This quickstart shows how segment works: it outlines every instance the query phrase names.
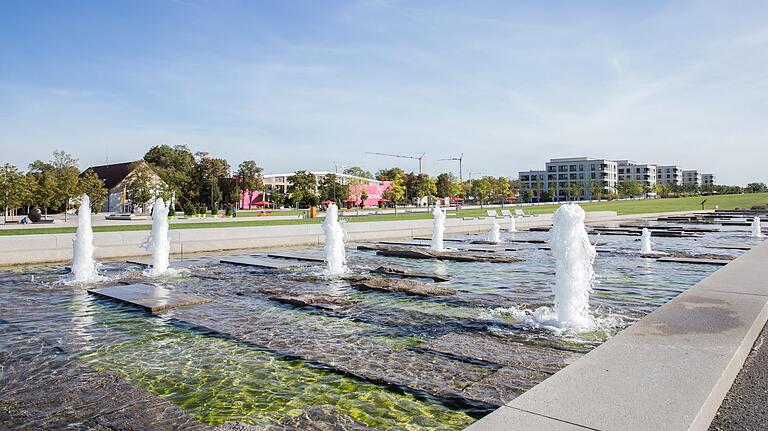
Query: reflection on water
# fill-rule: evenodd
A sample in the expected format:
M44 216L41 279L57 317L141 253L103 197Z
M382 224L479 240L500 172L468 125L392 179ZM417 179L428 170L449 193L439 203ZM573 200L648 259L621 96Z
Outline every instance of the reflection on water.
M353 290L345 281L325 277L317 267L277 271L215 264L217 259L202 259L177 278L153 280L167 288L211 298L212 304L176 310L156 317L122 305L88 295L84 287L57 284L64 271L48 265L0 271L0 325L14 334L0 337L0 357L33 347L21 341L35 336L97 370L117 373L139 387L172 402L198 420L211 425L234 421L265 427L278 424L312 406L336 406L340 412L377 429L406 430L461 429L485 413L547 377L564 365L562 351L580 356L716 270L717 266L664 263L639 257L636 237L603 236L594 268L598 278L590 302L591 313L603 324L590 333L561 335L524 325L525 314L552 303L551 283L555 282L552 254L540 244L515 243L513 255L526 258L525 262L509 264L453 262L386 258L347 247L347 261L351 272L362 274L385 263L394 263L416 271L450 276L456 295L444 297L419 297ZM757 243L740 232L726 230L693 238L654 238L657 251L713 252L707 245L729 243ZM284 295L327 295L338 301L333 309L296 308L273 299L276 291ZM115 285L116 281L147 282L138 266L112 263L112 279L99 286ZM547 238L547 232L503 232L501 240ZM720 254L739 255L739 250L715 250ZM518 364L520 355L526 355L526 366Z

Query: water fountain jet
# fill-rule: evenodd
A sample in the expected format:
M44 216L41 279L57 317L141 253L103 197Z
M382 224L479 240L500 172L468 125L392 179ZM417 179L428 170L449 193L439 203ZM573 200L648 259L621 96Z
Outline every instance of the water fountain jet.
M150 236L144 243L144 247L152 252L151 265L145 273L150 276L157 276L165 274L169 272L169 261L170 247L168 215L168 210L162 198L159 198L154 201L152 212L152 228Z
M94 258L93 233L91 219L90 199L84 193L78 213L78 227L76 233L76 237L73 243L73 255L71 268L72 276L72 281L80 283L85 283L95 281L99 279L96 268L96 263Z
M325 259L327 267L326 272L330 275L340 275L347 271L345 264L346 260L344 242L344 232L342 227L338 220L338 208L336 204L330 204L327 209L325 219L322 224L322 228L325 234Z
M755 216L751 225L752 237L758 238L762 238L764 236L761 229L761 220L759 216Z
M487 240L490 242L495 243L499 243L501 242L500 235L500 227L496 220L494 218L492 226L488 234L488 236Z
M643 228L641 236L641 254L650 254L654 253L652 249L651 236L650 232L647 228Z
M446 214L437 206L435 206L432 211L433 215L433 231L432 235L430 248L435 251L443 251L444 249L443 240L445 228L445 224Z
M509 231L510 232L517 232L516 227L516 223L515 218L514 216L510 216Z
M592 291L594 275L593 262L596 255L596 250L589 240L584 222L585 218L585 211L577 204L567 204L561 206L554 214L550 241L551 251L555 257L556 271L556 280L552 290L555 295L555 302L554 306L557 326L580 331L586 331L594 328L595 324L589 313L589 295Z

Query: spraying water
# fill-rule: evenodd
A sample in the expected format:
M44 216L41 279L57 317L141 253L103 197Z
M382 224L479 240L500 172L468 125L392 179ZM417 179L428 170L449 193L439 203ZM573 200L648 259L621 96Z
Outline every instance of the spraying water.
M752 236L756 238L761 238L764 236L761 229L761 220L759 216L755 216L751 225Z
M78 214L78 226L75 239L73 243L73 254L71 271L72 273L73 281L82 283L95 281L100 278L97 273L94 257L93 234L91 220L90 200L88 196L84 194L81 203Z
M343 238L344 232L342 227L338 220L338 207L334 204L330 204L327 209L325 220L321 226L325 234L325 259L327 266L327 273L330 275L338 275L343 274L346 270L345 262L346 260L344 242Z
M653 254L650 231L647 228L643 228L641 238L641 254Z
M443 251L444 249L443 240L445 228L445 224L446 214L437 206L435 206L432 212L433 214L433 231L431 241L431 249L437 251Z
M491 229L488 234L488 236L487 240L490 242L495 243L499 243L501 242L500 235L500 227L496 220L494 218L493 223Z
M592 291L594 273L592 265L596 254L595 247L590 243L584 223L586 213L578 204L567 204L562 206L554 213L550 242L551 250L556 260L556 282L552 289L555 296L555 311L557 326L581 331L593 328L595 324L589 313L589 295Z
M145 273L150 276L158 276L169 272L169 263L170 243L168 231L169 227L167 216L168 216L168 210L162 198L159 198L154 201L152 212L152 228L150 236L144 243L144 247L152 252L151 266Z
M515 218L516 217L512 216L510 218L509 228L509 232L517 232L516 227L516 223Z

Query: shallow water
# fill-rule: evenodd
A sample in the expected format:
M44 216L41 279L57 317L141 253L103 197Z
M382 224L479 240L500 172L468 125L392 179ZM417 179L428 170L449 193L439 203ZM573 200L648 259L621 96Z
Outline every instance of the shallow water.
M322 266L290 270L267 270L218 264L218 255L200 259L177 277L146 279L138 266L121 263L102 263L101 272L111 278L98 285L113 285L119 282L159 282L170 288L211 298L212 304L180 309L156 316L86 294L85 287L58 283L66 274L60 266L40 266L0 271L0 324L5 330L0 341L0 358L23 351L34 355L39 346L27 342L32 336L96 370L116 373L142 389L167 399L199 421L212 425L233 421L267 427L281 423L312 406L334 406L341 413L376 429L409 430L461 429L500 404L520 394L572 360L596 346L716 270L718 266L665 263L639 257L639 237L589 235L599 249L595 265L597 280L589 309L602 325L594 332L557 334L528 324L511 310L529 312L553 302L554 263L550 252L538 244L509 242L514 239L547 239L547 232L502 232L502 239L513 255L525 258L525 262L506 264L452 262L387 258L347 246L347 261L351 272L362 274L382 264L396 264L418 271L449 275L456 295L445 297L421 297L353 290L346 282L324 276ZM655 250L740 255L740 251L705 248L713 244L757 244L744 229L723 228L721 232L707 233L697 238L654 238ZM335 311L290 307L269 298L274 292L331 294L349 301L349 306ZM482 234L462 236L466 243L445 242L447 247L474 247L468 241L485 238ZM494 346L501 346L501 354L490 354ZM0 390L0 401L11 396Z

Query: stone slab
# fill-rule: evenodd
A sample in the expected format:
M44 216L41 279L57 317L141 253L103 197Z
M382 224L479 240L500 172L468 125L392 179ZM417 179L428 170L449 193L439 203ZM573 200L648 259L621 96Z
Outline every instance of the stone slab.
M297 253L283 252L281 253L268 253L267 256L269 257L281 259L296 260L310 262L317 262L322 263L324 262L324 258L318 255L314 255L307 253Z
M768 317L768 267L764 263L768 257L768 243L764 243L750 251L634 324L572 364L507 404L507 408L516 409L590 429L605 430L698 430L707 428L736 376ZM495 420L490 416L473 425L469 430L517 430L536 429L521 423ZM507 413L503 408L499 416Z
M180 268L189 267L200 264L206 262L206 259L187 259L183 260L171 260L168 265L172 268ZM126 263L148 268L152 266L152 259L148 257L144 258L130 259L125 261Z
M178 292L154 285L144 284L133 284L128 285L88 290L89 293L135 306L139 307L152 313L158 313L172 308L203 304L211 301L208 299L193 295Z
M443 238L444 243L445 242L463 242L466 240L459 238ZM431 238L427 237L415 237L412 239L416 240L421 241L431 241Z
M662 262L687 263L685 264L697 264L720 265L726 265L732 261L728 260L718 259L689 258L684 257L661 257L656 260Z
M753 247L745 245L721 244L723 245L718 245L704 246L704 248L715 249L740 250L748 251Z
M221 263L242 266L246 266L270 269L280 269L300 267L310 266L313 263L304 261L296 262L291 262L283 260L263 257L245 256L240 257L231 257L220 260Z

